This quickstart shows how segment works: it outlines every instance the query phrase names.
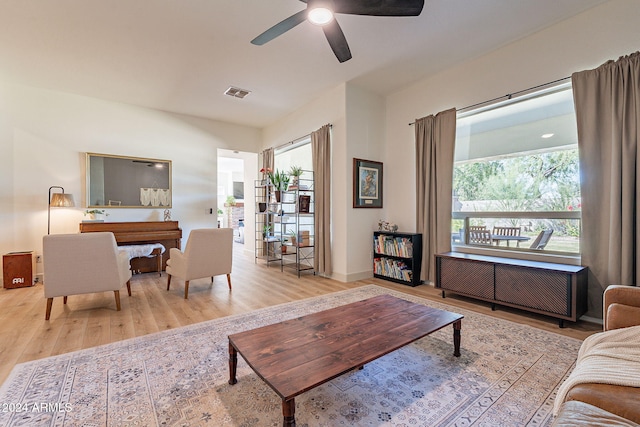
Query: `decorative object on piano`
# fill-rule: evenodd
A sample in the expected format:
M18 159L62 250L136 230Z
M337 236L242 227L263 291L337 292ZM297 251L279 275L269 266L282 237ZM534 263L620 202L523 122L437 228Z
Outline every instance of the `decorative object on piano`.
M93 209L89 210L86 210L83 214L84 216L88 216L89 220L96 221L100 222L103 221L103 216L109 216L109 215L105 210L101 209Z
M399 229L398 228L397 224L391 223L387 221L380 219L378 223L378 231L384 231L395 232Z
M169 209L165 209L164 212L164 221L171 221L171 211Z

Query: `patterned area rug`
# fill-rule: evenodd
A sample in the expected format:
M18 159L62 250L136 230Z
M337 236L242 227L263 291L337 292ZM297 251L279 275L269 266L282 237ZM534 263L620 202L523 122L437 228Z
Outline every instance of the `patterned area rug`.
M370 285L364 287L267 308L102 346L17 365L0 390L0 426L282 426L281 400L239 357L238 363L238 384L228 385L228 334L239 332L386 293L415 302L463 314L461 358L453 357L452 327L448 327L366 365L364 369L347 374L295 398L297 426L544 426L550 424L553 399L558 386L572 369L581 341Z

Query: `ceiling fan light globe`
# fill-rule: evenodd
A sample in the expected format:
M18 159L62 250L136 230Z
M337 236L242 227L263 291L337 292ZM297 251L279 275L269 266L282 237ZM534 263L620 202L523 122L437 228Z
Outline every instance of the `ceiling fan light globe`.
M331 22L334 18L333 13L330 9L323 7L318 7L311 9L309 9L308 14L308 19L312 24L322 26L327 24Z

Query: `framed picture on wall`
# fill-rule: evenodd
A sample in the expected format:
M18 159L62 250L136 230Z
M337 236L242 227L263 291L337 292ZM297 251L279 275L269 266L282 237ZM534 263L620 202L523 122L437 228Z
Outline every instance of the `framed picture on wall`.
M379 162L354 158L353 161L353 208L383 208L383 164Z

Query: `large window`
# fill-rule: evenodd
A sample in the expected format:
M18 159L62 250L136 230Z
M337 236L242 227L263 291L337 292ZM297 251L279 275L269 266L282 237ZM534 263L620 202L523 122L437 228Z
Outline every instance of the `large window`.
M292 166L296 166L300 167L304 170L312 171L313 169L311 145L311 141L310 137L304 137L304 138L276 149L274 153L274 160L275 168L281 170L288 172Z
M566 84L458 115L453 188L452 244L487 248L542 252L552 254L579 255L580 215L579 168L575 114L571 86Z

